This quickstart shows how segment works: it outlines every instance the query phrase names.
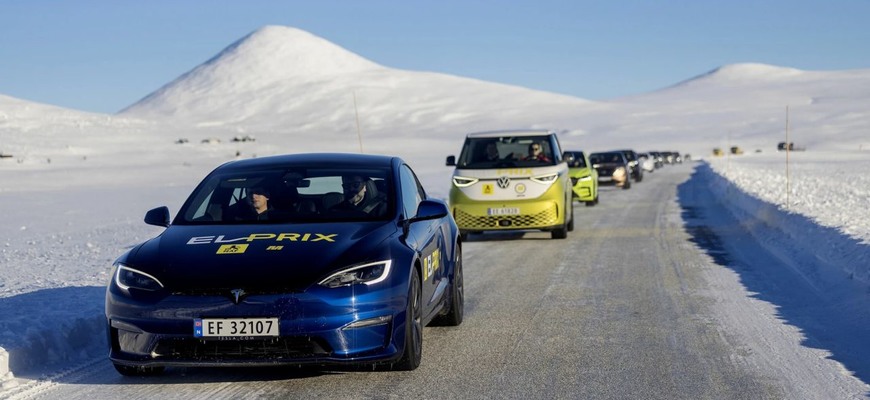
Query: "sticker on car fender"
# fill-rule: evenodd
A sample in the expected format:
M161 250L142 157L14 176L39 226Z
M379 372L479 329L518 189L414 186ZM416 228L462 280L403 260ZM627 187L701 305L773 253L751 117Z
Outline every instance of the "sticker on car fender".
M218 249L216 254L243 254L246 250L249 245L247 244L234 244L230 245L221 245Z
M423 280L427 280L440 268L441 262L441 253L440 249L436 248L431 254L424 259L425 268L423 268Z

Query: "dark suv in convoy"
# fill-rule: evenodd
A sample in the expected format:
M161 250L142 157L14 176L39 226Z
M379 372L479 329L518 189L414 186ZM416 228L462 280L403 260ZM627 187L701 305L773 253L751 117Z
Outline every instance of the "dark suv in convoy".
M598 180L600 184L607 185L614 185L628 190L631 186L631 182L629 172L629 163L622 151L611 151L607 152L590 153L589 160L593 167L598 173Z

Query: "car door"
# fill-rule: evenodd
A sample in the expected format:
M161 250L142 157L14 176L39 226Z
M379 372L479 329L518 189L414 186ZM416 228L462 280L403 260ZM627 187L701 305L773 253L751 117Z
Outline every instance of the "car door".
M439 219L414 222L409 226L408 243L416 251L421 262L422 296L427 313L436 305L443 295L447 281L445 271L443 248L444 238L440 226ZM410 218L416 215L419 203L426 198L426 194L412 170L406 165L402 165L400 172L400 186L404 218Z

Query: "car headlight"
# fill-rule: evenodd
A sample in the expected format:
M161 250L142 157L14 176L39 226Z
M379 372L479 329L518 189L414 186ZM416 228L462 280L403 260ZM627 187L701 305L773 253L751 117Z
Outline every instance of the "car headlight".
M133 269L119 263L114 277L116 285L127 292L131 288L149 291L156 291L162 289L164 286L158 279L144 272Z
M626 175L626 171L625 167L619 167L615 169L612 175L614 178L619 179L625 176Z
M533 181L544 184L549 184L555 181L558 177L558 173L550 173L552 174L548 174L529 178Z
M592 176L590 175L589 175L579 178L579 181L583 182L584 181L590 181L592 180Z
M480 180L476 178L471 178L458 176L454 176L453 178L453 182L455 186L460 187L466 187L472 185Z
M381 282L387 278L389 274L391 265L391 260L385 260L372 263L356 266L334 273L317 284L330 288L334 288L359 284L371 285Z

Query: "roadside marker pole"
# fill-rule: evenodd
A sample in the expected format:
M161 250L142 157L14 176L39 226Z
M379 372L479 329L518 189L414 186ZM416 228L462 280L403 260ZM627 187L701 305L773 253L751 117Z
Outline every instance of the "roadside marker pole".
M358 112L356 94L354 89L353 93L354 107L355 111L356 123L356 129L357 127L359 145L360 153L362 154L364 153L362 143L359 116Z
M786 128L785 130L786 138L785 142L786 152L786 210L788 210L790 206L790 176L789 165L790 147L791 147L789 139L789 107L787 104L786 109Z

